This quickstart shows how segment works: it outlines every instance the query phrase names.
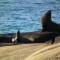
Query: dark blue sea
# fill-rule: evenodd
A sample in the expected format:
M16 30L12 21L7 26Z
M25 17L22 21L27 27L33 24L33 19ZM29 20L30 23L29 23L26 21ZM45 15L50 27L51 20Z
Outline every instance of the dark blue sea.
M20 30L22 32L30 32L37 31L41 29L42 29L41 24L41 18L44 14L45 13L49 10L52 10L52 20L57 23L60 23L60 0L0 0L0 34L3 33L3 34L6 33L16 33L17 30Z

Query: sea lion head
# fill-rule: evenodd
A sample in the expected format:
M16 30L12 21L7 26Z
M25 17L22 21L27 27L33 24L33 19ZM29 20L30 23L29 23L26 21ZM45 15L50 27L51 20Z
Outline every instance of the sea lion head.
M43 15L41 19L42 27L43 29L47 29L47 27L51 21L51 10L48 11L48 12Z

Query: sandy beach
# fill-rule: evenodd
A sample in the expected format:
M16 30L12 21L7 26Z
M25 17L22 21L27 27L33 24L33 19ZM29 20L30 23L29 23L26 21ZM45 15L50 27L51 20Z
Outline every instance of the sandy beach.
M46 46L51 45L49 44L43 43L45 44L37 43L39 44L35 43L33 44L21 44L12 46L8 46L0 47L0 59L3 60L23 60L33 53L34 53L39 50L45 47Z
M55 44L44 48L36 52L30 56L25 59L26 60L60 60L60 55L59 57L60 53L60 43L56 44Z
M56 56L57 53L60 53L60 43L59 42L60 42L59 40L60 40L60 37L57 37L54 43L54 44L51 44L51 41L48 41L44 43L29 43L29 44L18 44L18 45L14 45L13 44L10 46L10 44L6 44L6 46L2 46L2 44L0 43L1 46L0 46L0 60L39 60L40 59L41 60L49 59L50 58L50 60L52 60L50 57L51 57L54 59L53 57ZM40 54L39 52L41 52L42 50L45 51ZM35 55L37 51L38 51L37 55ZM37 57L38 59L35 58ZM4 43L3 45L5 45ZM55 49L54 47L56 47ZM43 59L42 57L44 57ZM57 45L54 45L57 44ZM48 46L51 46L51 47ZM53 47L51 48L51 47ZM45 49L47 49L45 50ZM30 58L30 57L32 57ZM58 44L59 43L59 44ZM8 46L7 46L8 45ZM59 46L59 47L58 46ZM49 49L48 48L49 48ZM52 49L53 48L53 49ZM47 50L48 49L48 50ZM58 56L59 56L59 55ZM38 58L39 57L39 58ZM48 57L48 58L47 58Z

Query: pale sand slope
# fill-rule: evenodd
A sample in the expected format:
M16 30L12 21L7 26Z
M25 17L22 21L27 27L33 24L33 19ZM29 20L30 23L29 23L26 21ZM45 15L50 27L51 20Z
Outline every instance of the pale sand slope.
M26 44L21 44L17 45L7 46L5 45L11 45L9 44L2 44L6 46L2 46L1 42L0 45L1 46L3 47L0 47L0 60L23 60L29 56L30 55L43 48L51 45L51 41L49 41L45 43L38 43ZM60 42L60 38L56 38L55 43L56 43ZM54 45L54 44L53 43L53 45ZM40 58L40 60L41 60L41 59Z
M47 46L52 44L48 43L42 43L44 44L38 43L33 43L35 44L31 43L33 44L22 44L11 46L6 46L0 47L0 60L23 60L30 55L35 52L43 48L44 47L45 47Z
M30 56L25 59L26 60L60 60L60 43L56 44L55 44L44 48L34 53Z

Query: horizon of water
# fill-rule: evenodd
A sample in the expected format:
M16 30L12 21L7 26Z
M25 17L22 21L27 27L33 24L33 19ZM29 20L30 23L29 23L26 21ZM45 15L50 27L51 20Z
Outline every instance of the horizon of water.
M22 32L30 32L37 31L41 29L42 29L41 22L41 18L48 10L52 10L52 20L57 23L60 23L60 0L49 0L51 1L47 0L0 0L0 34L3 33L3 34L6 33L16 33L18 29L19 30Z

